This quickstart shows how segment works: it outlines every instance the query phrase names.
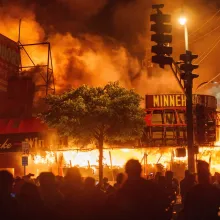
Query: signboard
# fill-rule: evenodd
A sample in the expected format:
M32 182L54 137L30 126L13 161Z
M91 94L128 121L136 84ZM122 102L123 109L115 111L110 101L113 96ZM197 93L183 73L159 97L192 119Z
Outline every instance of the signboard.
M164 94L162 95L146 95L145 98L145 104L146 108L155 108L174 107L185 107L186 105L186 98L184 94ZM214 96L202 95L193 95L193 103L194 105L198 104L203 105L206 107L212 108L215 109L217 108L217 101L215 97Z
M22 166L28 166L28 156L22 156Z
M7 139L1 144L0 145L0 151L3 150L7 150L11 149L12 145L13 144L9 143L9 139Z
M0 135L0 153L7 152L21 152L24 154L30 154L28 153L32 150L33 151L37 149L46 150L48 150L44 143L44 138L41 134L37 133L31 133L27 134L26 133L22 134L4 134Z
M22 150L23 154L29 154L29 152L30 148L29 150L30 147L28 142L22 142Z
M165 95L146 95L146 106L147 108L152 107L152 108L161 107L177 107L186 106L186 99L185 95L181 94L169 94Z
M5 91L7 90L7 81L10 77L15 76L17 76L19 72L20 58L20 52L18 44L10 39L1 34L0 35L0 90Z

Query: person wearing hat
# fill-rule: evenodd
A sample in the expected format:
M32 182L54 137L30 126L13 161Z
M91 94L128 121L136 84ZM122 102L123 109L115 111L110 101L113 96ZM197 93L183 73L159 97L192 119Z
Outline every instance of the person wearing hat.
M210 182L210 178L209 165L207 162L199 160L198 162L197 160L197 168L198 184L191 188L187 194L185 198L184 207L184 215L186 220L201 220L199 219L206 220L211 220L219 219L218 212L219 212L220 202L220 190L213 186Z

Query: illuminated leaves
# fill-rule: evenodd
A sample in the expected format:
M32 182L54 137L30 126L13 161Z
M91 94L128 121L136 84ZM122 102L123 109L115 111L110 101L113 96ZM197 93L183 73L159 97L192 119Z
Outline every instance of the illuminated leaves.
M123 142L129 140L135 140L141 137L145 123L144 122L144 110L140 108L139 103L140 105L141 97L132 90L128 90L122 87L121 88L117 82L113 83L109 83L103 87L91 87L84 85L76 89L73 89L60 95L54 95L46 97L46 102L48 105L49 109L40 116L50 126L58 129L61 134L71 136L82 142L100 141L111 142L118 141Z

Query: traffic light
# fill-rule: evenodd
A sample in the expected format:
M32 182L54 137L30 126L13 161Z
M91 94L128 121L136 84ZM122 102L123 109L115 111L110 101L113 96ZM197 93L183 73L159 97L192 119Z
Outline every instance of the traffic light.
M197 104L196 107L196 135L196 139L199 144L205 143L206 141L206 120L205 107L202 105Z
M153 56L152 57L152 61L153 63L157 63L162 68L164 68L164 65L171 65L173 61L173 57L170 57L172 53L172 47L168 46L168 44L172 42L172 35L170 35L170 34L172 30L172 25L168 24L171 20L171 15L165 14L162 13L160 9L164 7L164 5L153 5L152 8L157 10L157 13L150 16L150 21L155 23L151 25L151 31L155 32L156 33L151 36L151 41L155 42L158 44L152 46L151 52L157 54Z
M182 62L180 65L181 75L181 79L186 80L187 75L188 73L192 73L193 70L198 68L199 66L196 64L192 64L192 61L197 58L198 58L198 55L193 54L189 51L186 51L186 54L182 54L180 55L180 59ZM192 79L196 78L199 76L196 74L191 74Z

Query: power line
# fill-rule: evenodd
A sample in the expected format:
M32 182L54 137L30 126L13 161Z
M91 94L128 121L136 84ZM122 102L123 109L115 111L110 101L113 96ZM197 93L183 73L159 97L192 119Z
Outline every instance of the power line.
M220 28L220 25L217 26L217 27L208 32L203 35L202 35L194 40L193 41L189 40L189 44L192 44L202 39L208 35L212 33ZM182 42L184 42L184 40L180 40L182 41L179 41L179 43ZM171 45L174 46L178 44L176 43L174 44ZM181 46L179 45L176 47L178 48Z
M220 25L218 26L205 34L190 42L190 44L191 44L205 37L210 34L216 30L220 28Z
M215 79L220 76L220 73L217 74L217 75L205 83L199 87L199 90L200 89L211 82ZM197 88L197 89L198 89L198 88Z
M220 36L218 36L217 39L207 50L200 54L199 55L199 56L198 60L203 58L204 55L209 52L209 49L210 51L213 47L216 41L219 41L217 40L220 39Z
M192 32L191 32L189 36L192 36L193 35L204 27L207 25L205 24L207 24L212 20L213 20L216 15L220 12L220 8L215 14L204 23L203 24L203 25L199 27L199 28Z
M198 63L199 64L213 51L217 46L220 42L220 36L219 36L217 41L209 51Z
M191 36L195 37L193 35L204 27L212 20L213 20L215 16L218 16L216 15L220 12L220 8L215 14L204 23L203 24L202 26L201 26L197 29L189 34L189 38ZM206 36L210 33L214 32L216 30L220 27L220 25L218 26L209 32L192 41L190 39L189 42L190 44L195 42ZM220 17L215 21L217 22L220 18ZM183 42L184 42L184 40L180 41ZM175 45L177 44L173 44L173 46Z

